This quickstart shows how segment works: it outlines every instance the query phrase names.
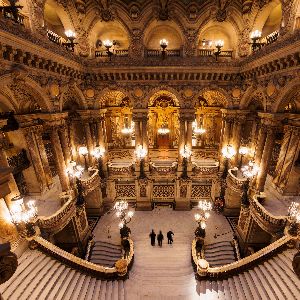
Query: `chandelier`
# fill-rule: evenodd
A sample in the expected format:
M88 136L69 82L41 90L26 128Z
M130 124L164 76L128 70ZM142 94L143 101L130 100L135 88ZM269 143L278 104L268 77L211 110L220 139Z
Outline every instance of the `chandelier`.
M128 208L128 204L126 201L122 200L121 201L117 201L114 206L114 208L116 211L116 215L120 220L119 227L120 229L127 225L131 220L135 212L131 211L126 212Z
M253 161L249 161L249 164L247 165L242 167L241 170L244 176L248 178L251 178L257 175L260 170L260 169Z
M132 121L129 127L129 123L128 125L129 121L127 117L126 117L124 122L124 126L121 130L121 133L125 135L128 135L132 133L133 132L133 128L134 124Z
M232 145L228 144L227 146L222 149L222 154L225 158L230 159L236 154L236 151Z
M186 145L185 145L183 149L180 151L182 152L180 152L183 158L189 158L192 154L192 152L190 148Z
M206 228L206 222L210 215L209 211L213 210L212 209L212 203L206 200L200 200L198 204L198 208L200 209L200 213L196 213L194 217L200 228L204 229Z
M194 133L198 135L198 134L201 135L205 133L206 131L206 130L201 123L200 127L198 127L197 121L194 121L193 123L193 127Z
M92 152L92 154L96 159L100 159L99 158L104 156L105 150L105 149L98 146L97 147L96 146Z
M143 146L142 145L138 145L137 149L136 149L135 153L138 159L142 159L146 157L147 153L147 150L143 148Z
M170 131L170 129L166 126L168 125L164 124L158 129L158 134L165 135L169 133Z
M21 236L32 236L36 233L34 228L34 224L38 214L37 213L37 208L34 200L28 201L25 205L22 197L20 196L19 196L12 199L12 205L10 209L10 215L11 213L12 222L23 232L19 232Z
M75 161L70 161L69 165L70 165L67 169L67 173L72 177L80 178L83 173L84 169L81 165L77 165Z

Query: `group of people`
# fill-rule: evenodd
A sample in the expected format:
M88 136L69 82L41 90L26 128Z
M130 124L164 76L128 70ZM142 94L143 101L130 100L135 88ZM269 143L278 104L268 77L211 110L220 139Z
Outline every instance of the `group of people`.
M151 240L151 245L154 246L155 246L156 236L156 234L154 230L152 228L152 230L149 235L149 236ZM161 247L162 247L162 242L164 239L164 235L163 235L161 230L160 230L158 235L157 236L158 245ZM174 234L171 230L167 232L168 244L172 244L173 242L173 236Z

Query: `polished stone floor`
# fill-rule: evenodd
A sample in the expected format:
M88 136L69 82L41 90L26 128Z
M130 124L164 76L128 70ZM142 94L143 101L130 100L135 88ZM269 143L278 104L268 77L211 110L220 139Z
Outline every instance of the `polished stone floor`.
M194 219L194 215L198 210L186 211L175 211L169 208L163 207L148 212L140 211L135 212L133 219L128 225L131 229L135 252L134 262L129 279L125 283L126 287L125 291L126 295L125 299L192 299L199 299L200 294L199 283L195 279L191 261L191 244L197 224ZM229 224L225 217L214 212L212 212L208 221L206 243L209 244L226 240L232 240L232 232ZM120 242L120 237L118 227L118 220L114 213L112 212L103 216L94 230L95 240L108 240L115 242ZM157 242L154 248L150 244L149 233L153 228L157 234L161 229L164 235L164 239L162 248L158 247ZM166 234L170 229L174 232L174 243L168 246ZM216 291L211 291L211 300L218 297ZM106 232L109 227L111 237L109 240Z

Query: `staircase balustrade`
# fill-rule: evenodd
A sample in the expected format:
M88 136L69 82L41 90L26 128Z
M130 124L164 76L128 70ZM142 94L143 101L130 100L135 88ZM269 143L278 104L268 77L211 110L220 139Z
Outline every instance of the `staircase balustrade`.
M61 262L73 268L86 273L97 278L110 279L116 279L122 277L123 279L128 272L129 267L133 264L134 251L134 245L132 240L129 240L130 244L130 250L129 255L125 258L127 265L127 270L126 274L119 274L116 267L106 267L92 263L71 254L65 251L51 243L39 236L36 236L28 239L30 242L30 246L33 250L37 248L45 253L55 258Z
M293 237L289 235L284 236L268 246L251 255L244 258L233 263L218 267L213 267L215 268L208 267L204 275L202 272L201 278L197 272L197 276L196 274L197 279L208 278L226 278L230 276L235 275L239 273L247 270L258 265L262 261L273 256L280 251L287 247L287 244L297 239L297 237ZM195 271L198 265L198 259L196 251L196 239L194 239L192 243L192 260Z

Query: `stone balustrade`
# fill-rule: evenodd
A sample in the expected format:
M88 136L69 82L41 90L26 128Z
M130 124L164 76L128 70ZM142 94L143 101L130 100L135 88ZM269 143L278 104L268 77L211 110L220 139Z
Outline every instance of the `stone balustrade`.
M292 241L296 240L298 237L293 237L289 235L284 236L268 246L262 249L251 255L230 264L225 265L218 267L210 268L209 266L205 273L206 274L201 273L201 278L205 277L208 278L226 278L230 276L234 275L247 270L251 268L267 258L272 256L284 248ZM192 260L195 271L198 264L198 259L195 246L197 241L194 239L192 243ZM199 280L198 273L197 275Z
M161 162L160 163L156 162L150 162L150 169L151 175L166 176L164 175L176 174L178 162Z
M85 196L89 193L95 189L100 186L100 178L98 174L99 173L97 169L89 168L89 175L90 176L81 178L81 181L83 189L83 195Z
M51 243L39 236L36 236L32 238L27 238L30 242L30 246L33 250L37 248L49 255L55 258L61 262L68 265L73 268L86 273L97 278L112 279L123 277L127 274L129 269L133 262L134 254L134 245L132 240L129 240L130 244L130 250L129 255L125 258L127 266L125 274L118 271L117 267L106 267L92 263L71 254L65 251Z
M283 231L287 223L288 217L286 216L275 216L273 215L264 208L258 201L255 194L255 196L250 200L250 211L252 216L259 225L265 230L270 233L284 232Z
M62 206L57 212L52 215L48 217L38 217L36 224L38 225L41 231L52 235L58 232L68 224L71 218L75 215L76 211L76 203L74 199L74 193L70 192L71 193L63 193L61 196L61 200L64 204Z

